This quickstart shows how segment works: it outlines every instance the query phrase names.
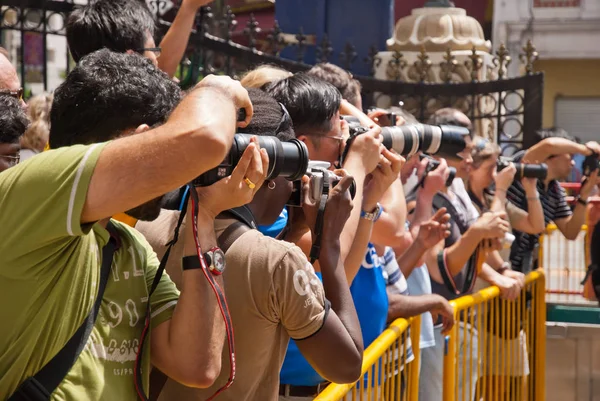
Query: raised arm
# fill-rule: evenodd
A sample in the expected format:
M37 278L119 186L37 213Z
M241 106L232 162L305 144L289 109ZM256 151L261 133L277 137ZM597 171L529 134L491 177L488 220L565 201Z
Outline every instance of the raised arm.
M563 154L576 154L589 155L593 152L589 148L582 144L580 144L564 138L558 138L555 137L542 140L527 150L522 160L523 163L536 163L545 161L549 156Z
M301 352L316 370L325 378L336 383L350 383L355 381L360 377L362 361L363 343L361 331L356 312L347 281L343 263L339 253L340 245L339 234L350 213L351 202L347 190L350 184L349 176L341 180L332 191L326 207L324 220L323 237L320 260L321 270L326 298L331 302L331 310L320 330L308 338L296 341ZM310 227L314 227L315 209L305 197L305 210Z
M225 325L216 296L200 268L182 271L181 294L171 319L153 328L151 339L153 365L175 380L187 386L205 388L211 386L220 373L222 352L225 338ZM268 169L268 157L266 152L258 150L257 141L254 137L251 143L246 149L232 175L210 186L196 189L199 198L197 234L198 243L203 251L209 250L217 245L214 229L215 216L222 211L247 204L264 181L265 173ZM198 250L194 237L191 206L191 201L186 216L187 221L184 234L184 256L198 256ZM244 181L244 177L250 177L257 186L252 190ZM213 276L218 284L224 292L223 276Z
M213 0L183 0L175 18L171 26L162 40L160 44L162 50L158 62L158 67L171 77L174 76L186 50L190 34L194 24L195 18L199 8L211 2Z
M81 218L82 223L93 222L133 208L183 185L221 162L230 148L236 128L237 109L246 108L248 122L252 116L252 107L247 93L238 82L226 77L208 76L188 95L174 111L165 124L146 133L120 138L108 144L100 155L91 180Z

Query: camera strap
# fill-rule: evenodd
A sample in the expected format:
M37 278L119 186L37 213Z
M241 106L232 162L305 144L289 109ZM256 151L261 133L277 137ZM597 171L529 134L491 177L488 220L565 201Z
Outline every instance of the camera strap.
M467 262L466 276L462 288L459 290L453 277L447 266L445 258L445 250L440 252L437 259L439 271L443 281L448 290L457 295L463 294L471 291L474 286L477 275L477 267L480 251L480 247L478 246ZM457 225L461 235L465 233L469 227L460 219L455 218L460 215L450 200L438 192L433 199L433 205L436 211L444 207L452 217L451 221Z
M83 323L63 347L44 367L33 376L24 381L8 400L13 401L43 401L50 400L51 395L60 384L71 369L86 345L97 319L111 269L114 254L119 247L119 236L113 224L110 220L106 228L110 235L110 239L102 250L102 262L100 273L98 291L94 305Z
M196 248L202 271L214 292L222 315L225 322L226 333L228 342L230 363L230 375L227 383L216 391L208 400L212 399L231 386L235 377L235 355L233 325L223 289L219 285L210 271L203 256L201 248L198 242L197 227L198 203L198 195L190 183L190 190L186 191L181 203L181 212L174 233L173 238L167 245L167 249L161 261L149 292L144 326L136 359L134 373L134 381L138 396L142 401L157 400L167 379L165 375L155 368L151 375L151 392L149 396L145 394L142 381L141 366L143 351L151 321L150 299L152 294L156 289L164 272L171 250L178 240L181 227L185 218L188 201L192 200L192 220L194 236L196 243Z
M323 188L319 203L315 225L315 237L312 244L310 252L310 259L312 265L319 259L321 247L323 226L324 224L324 216L325 210L329 195L329 180L325 179L323 182Z

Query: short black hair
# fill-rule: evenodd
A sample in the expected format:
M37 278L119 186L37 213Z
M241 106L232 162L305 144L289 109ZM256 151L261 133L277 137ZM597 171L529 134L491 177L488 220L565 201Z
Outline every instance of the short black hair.
M96 0L87 5L77 9L71 13L67 21L66 30L67 42L73 58L77 62L86 55L98 50L105 48L118 52L125 52L129 49L140 53L146 41L147 32L154 36L156 26L154 17L143 1L139 0Z
M538 142L548 138L563 138L575 142L579 143L580 141L574 136L568 133L565 129L557 127L553 127L539 130L535 133L535 142Z
M281 141L287 141L295 138L295 135L291 118L288 113L286 108L270 95L262 90L255 88L248 88L247 90L253 107L254 113L250 123L247 127L238 129L239 132L260 136L275 136Z
M273 83L266 87L266 91L287 108L292 119L296 134L314 133L324 135L331 130L331 119L339 109L342 97L339 91L333 85L306 73L298 73L292 76Z
M20 138L25 132L29 124L29 120L19 101L14 97L7 94L0 94L0 143L5 144L9 144L18 143Z
M311 68L308 73L333 85L339 90L343 98L352 104L356 106L360 98L361 87L360 82L353 78L352 74L338 66L330 63L319 63Z
M134 129L143 124L153 126L163 123L180 101L182 94L180 88L164 73L155 67L149 60L138 54L117 53L104 49L84 57L77 66L67 77L66 81L56 89L51 114L50 137L50 146L54 148L79 144L88 144L107 141L119 136L127 129Z

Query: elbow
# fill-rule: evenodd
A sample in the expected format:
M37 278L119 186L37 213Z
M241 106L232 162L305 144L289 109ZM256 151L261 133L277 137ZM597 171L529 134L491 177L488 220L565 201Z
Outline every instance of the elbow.
M565 237L569 240L571 241L576 240L579 234L579 232L577 231L572 231L574 232L569 232L565 234Z
M195 364L195 366L190 366L180 373L181 375L178 381L188 387L204 389L212 386L220 375L221 369L221 363L220 359L209 365L205 364Z
M355 382L359 380L362 374L362 364L363 354L361 350L356 350L350 358L343 364L339 364L336 372L332 372L333 374L328 378L331 382L339 384L350 384Z

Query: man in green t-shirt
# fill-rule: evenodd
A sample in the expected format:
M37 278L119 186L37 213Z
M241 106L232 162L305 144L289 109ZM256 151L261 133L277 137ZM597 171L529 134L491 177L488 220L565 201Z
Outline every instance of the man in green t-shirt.
M246 90L228 77L207 77L182 100L179 88L147 60L138 55L120 54L102 50L85 57L56 91L51 117L51 145L55 150L43 153L0 174L0 304L0 399L7 399L26 378L33 376L61 349L88 315L97 295L103 247L110 237L105 228L111 215L128 210L137 219L152 219L157 215L160 197L220 163L227 153L236 129L237 109L246 108L247 120L237 125L245 126L253 114ZM183 287L180 295L168 276L163 276L154 294L148 299L149 289L159 264L155 254L142 235L132 228L114 221L119 242L97 320L85 348L65 378L52 395L52 400L135 400L134 367L147 306L151 311L150 336L142 354L142 383L147 394L150 362L175 380L192 387L209 387L220 373L220 363L225 334L224 325L216 299L201 269L183 271ZM237 187L232 177L227 184L228 196L215 201L216 197L200 196L197 239L201 248L207 250L215 246L214 218L221 210L247 203L249 189L238 176ZM249 155L253 162L244 175L254 182L260 182L262 176L261 152L252 144ZM184 234L185 256L195 255L198 251L191 228Z

